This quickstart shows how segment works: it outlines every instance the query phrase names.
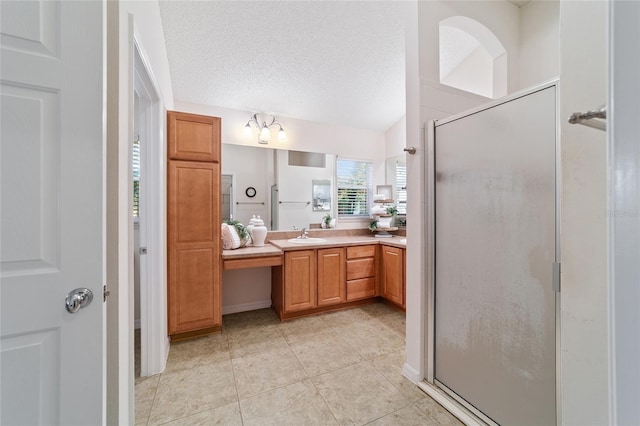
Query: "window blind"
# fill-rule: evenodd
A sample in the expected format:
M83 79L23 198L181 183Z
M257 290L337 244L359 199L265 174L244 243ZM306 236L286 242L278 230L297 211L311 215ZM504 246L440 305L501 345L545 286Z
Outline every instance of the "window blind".
M372 184L372 163L364 161L352 160L338 158L336 164L336 170L338 217L347 217L368 216L371 202Z
M397 203L396 207L399 213L397 214L406 215L407 203L407 192L406 188L407 184L406 168L406 164L400 164L396 163L396 193Z
M138 138L133 142L132 153L132 162L133 184L133 217L135 218L139 217L139 198L140 164L140 142Z

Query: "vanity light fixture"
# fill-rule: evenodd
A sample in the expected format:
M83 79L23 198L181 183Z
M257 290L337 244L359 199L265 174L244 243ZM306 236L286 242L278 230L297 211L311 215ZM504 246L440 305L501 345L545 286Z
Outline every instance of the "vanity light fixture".
M275 126L279 126L278 136L278 140L282 141L286 139L286 134L281 124L276 120L275 116L272 116L271 121L268 125L267 120L263 120L261 116L256 112L248 121L244 127L244 132L245 136L249 136L253 133L252 124L259 130L258 143L263 144L268 144L271 138L270 127Z

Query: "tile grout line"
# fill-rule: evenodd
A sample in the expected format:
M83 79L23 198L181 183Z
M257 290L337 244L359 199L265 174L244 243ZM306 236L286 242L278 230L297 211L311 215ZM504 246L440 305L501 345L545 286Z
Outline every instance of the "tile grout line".
M240 403L240 397L236 378L235 371L233 364L233 359L231 353L231 344L229 340L229 334L227 331L225 338L227 341L227 346L229 354L229 361L231 365L231 371L233 376L233 380L236 393L238 408L240 415L240 420L242 425L244 425L244 422L242 406Z
M326 408L327 407L338 424L340 424L340 422L337 417L330 405L326 400L325 398L316 386L316 384L310 378L310 381L312 385L325 404Z

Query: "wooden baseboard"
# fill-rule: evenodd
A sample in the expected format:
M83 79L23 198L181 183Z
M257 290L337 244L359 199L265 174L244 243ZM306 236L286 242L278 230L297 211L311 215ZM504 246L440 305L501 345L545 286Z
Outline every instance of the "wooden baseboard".
M209 328L191 331L189 332L177 333L169 336L171 342L175 342L208 335L213 334L221 333L222 329L222 326L209 327Z
M384 298L380 298L382 302L389 306L397 309L401 311L406 313L406 308L393 302L389 300Z
M281 312L276 309L279 319L282 321L303 317L329 312L338 311L351 308L358 306L379 302L382 299L378 297L372 297L374 298L365 299L334 305L315 308L297 312Z

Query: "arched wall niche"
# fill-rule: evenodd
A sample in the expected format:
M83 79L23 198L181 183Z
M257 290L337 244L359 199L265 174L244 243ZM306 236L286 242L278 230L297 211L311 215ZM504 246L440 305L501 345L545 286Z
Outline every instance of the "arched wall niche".
M439 55L440 83L449 86L490 98L495 99L507 95L507 52L503 45L495 35L486 27L479 22L465 16L452 16L439 22Z

